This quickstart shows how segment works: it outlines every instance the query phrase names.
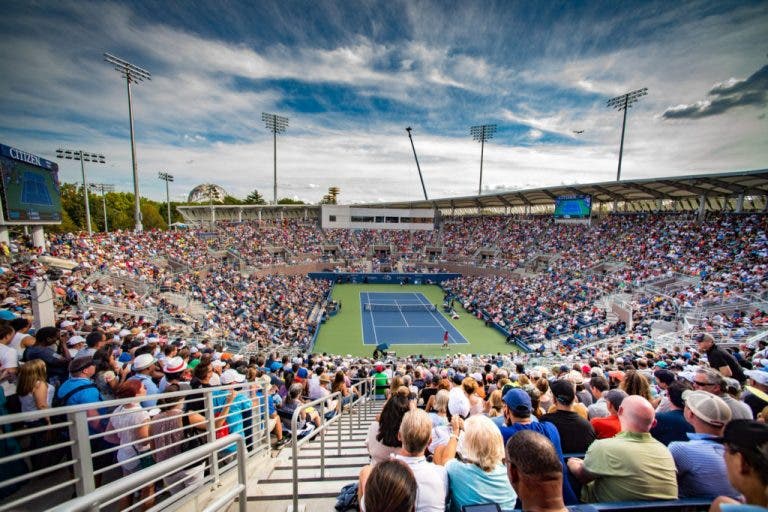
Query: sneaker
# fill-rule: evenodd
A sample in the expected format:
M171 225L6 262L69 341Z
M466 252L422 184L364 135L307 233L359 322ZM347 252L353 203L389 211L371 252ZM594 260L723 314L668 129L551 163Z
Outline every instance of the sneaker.
M286 436L279 440L278 440L273 444L273 448L277 449L281 448L290 442L290 438Z

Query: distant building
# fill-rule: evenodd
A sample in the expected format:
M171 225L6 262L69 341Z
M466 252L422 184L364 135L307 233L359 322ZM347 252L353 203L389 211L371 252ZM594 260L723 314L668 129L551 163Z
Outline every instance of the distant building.
M211 198L216 202L223 202L224 198L228 195L222 187L215 184L202 184L193 188L188 197L188 203L206 203L210 202Z

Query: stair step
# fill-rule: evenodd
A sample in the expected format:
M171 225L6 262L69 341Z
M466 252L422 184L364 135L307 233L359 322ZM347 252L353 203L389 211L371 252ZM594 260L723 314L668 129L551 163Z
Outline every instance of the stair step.
M333 467L343 467L348 464L361 465L369 464L370 459L367 454L363 456L359 456L342 458L326 458L325 465L326 468ZM316 460L303 460L299 459L299 466L309 468L320 467L320 461L318 457ZM275 467L274 470L290 468L292 467L290 458L284 462L286 463Z
M254 501L248 500L247 507L248 512L288 512L292 511L292 502L289 496L289 499L276 500L268 502L258 500ZM335 497L317 497L310 500L299 500L299 508L305 512L333 512L335 509L336 498Z
M324 497L330 497L337 496L341 488L345 485L357 481L356 477L339 480L300 482L299 489L299 498ZM293 486L290 481L283 483L272 483L269 481L261 481L258 485L249 487L248 492L249 502L254 498L263 500L280 499L292 499Z
M342 466L325 466L325 474L326 478L331 477L337 477L356 478L359 474L360 469L367 463L362 463L358 464L346 464ZM302 483L305 479L320 478L320 465L314 465L310 467L305 467L299 466L298 471L299 478ZM284 479L291 481L292 475L292 467L278 468L274 469L268 479L263 481L280 481Z

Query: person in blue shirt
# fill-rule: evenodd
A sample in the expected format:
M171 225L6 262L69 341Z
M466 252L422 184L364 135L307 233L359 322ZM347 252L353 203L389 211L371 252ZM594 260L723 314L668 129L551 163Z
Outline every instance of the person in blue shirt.
M499 427L505 445L513 435L522 430L532 430L546 436L552 443L562 464L563 480L563 495L566 505L573 505L579 503L578 498L572 488L568 479L567 469L562 452L560 437L556 427L551 422L532 422L532 404L530 396L526 391L518 388L511 388L503 397L505 404L504 413L506 424Z
M91 356L77 357L70 362L69 367L70 378L63 382L55 394L59 400L64 400L63 406L70 406L86 404L97 404L102 402L102 398L92 379L96 369ZM87 411L89 435L93 435L104 432L108 422L107 418L97 418L107 413L105 408L94 408ZM101 469L113 463L114 452L93 456L93 470ZM103 437L90 438L91 453L102 452L112 447ZM97 487L100 483L101 474L95 476Z
M141 354L135 358L133 365L133 370L137 373L128 380L139 380L143 383L147 396L158 395L160 392L158 387L152 379L152 374L155 368L156 360L151 354ZM151 398L141 402L142 408L148 408L155 407L157 403L157 398Z
M244 411L250 411L253 407L252 401L241 391L234 391L234 397L230 390L220 389L213 392L213 404L217 416L225 416L229 434L238 434L245 437L245 431L243 423L244 419L243 415ZM234 369L230 369L223 372L220 379L222 386L227 386L245 381L245 376ZM235 453L236 447L233 443L222 450L227 453ZM253 439L246 439L246 443L253 442Z

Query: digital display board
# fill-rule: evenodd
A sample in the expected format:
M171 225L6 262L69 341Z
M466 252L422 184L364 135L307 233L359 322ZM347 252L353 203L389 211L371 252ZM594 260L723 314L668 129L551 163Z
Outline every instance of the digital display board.
M5 224L59 224L62 219L62 209L57 164L37 156L12 147L0 144L0 186L3 202L3 215Z
M587 195L572 195L568 196L558 196L555 200L555 210L554 215L555 219L589 219L591 214L591 196Z

